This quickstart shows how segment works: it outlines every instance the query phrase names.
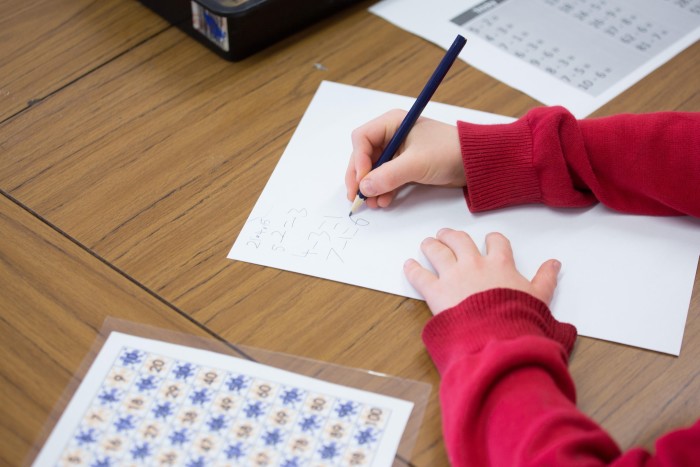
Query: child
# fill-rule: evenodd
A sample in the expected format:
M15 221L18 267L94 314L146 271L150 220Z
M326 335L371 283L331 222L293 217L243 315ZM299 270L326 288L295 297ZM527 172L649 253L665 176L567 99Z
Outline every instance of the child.
M451 463L456 466L507 465L697 465L700 460L700 421L658 439L654 456L637 448L622 454L608 434L575 407L575 389L566 365L576 337L575 327L556 321L548 310L560 265L555 259L545 262L530 281L517 272L508 240L498 233L487 235L484 256L466 233L443 228L434 238L425 239L420 247L437 272L433 273L409 259L403 267L409 281L423 295L434 316L423 331L424 342L441 375L441 399L444 437ZM409 182L463 187L469 209L479 211L524 203L539 202L558 207L590 205L598 201L620 211L643 214L700 216L700 113L663 113L643 115L627 115L578 121L562 108L538 108L510 125L476 125L460 122L456 127L420 118L396 158L368 174L372 164L401 121L404 113L393 111L353 131L353 151L346 176L349 201L354 199L359 184L370 208L390 205L396 189Z

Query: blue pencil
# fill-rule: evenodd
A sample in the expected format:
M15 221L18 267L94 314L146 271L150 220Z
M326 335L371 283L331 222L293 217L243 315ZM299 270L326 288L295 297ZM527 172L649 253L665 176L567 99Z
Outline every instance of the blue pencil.
M372 171L393 158L396 152L405 139L420 115L456 59L466 43L466 39L459 34L453 43L450 47L405 117L398 129L384 149L378 160L373 164ZM357 195L352 205L349 215L352 215L367 197L358 189Z

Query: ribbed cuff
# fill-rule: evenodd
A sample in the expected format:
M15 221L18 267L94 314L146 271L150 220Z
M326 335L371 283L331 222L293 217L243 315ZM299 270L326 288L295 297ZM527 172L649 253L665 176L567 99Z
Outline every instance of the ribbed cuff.
M464 193L470 211L475 212L485 211L520 204L541 202L540 182L532 163L533 149L531 130L525 118L509 124L480 125L464 122L457 123L466 178Z
M573 325L561 323L554 318L546 304L529 294L513 289L498 288L472 295L454 307L439 313L428 322L423 331L422 338L438 370L442 373L452 359L479 352L486 344L494 341L514 339L524 335L534 335L546 337L559 342L563 347L568 357L574 345L577 333Z

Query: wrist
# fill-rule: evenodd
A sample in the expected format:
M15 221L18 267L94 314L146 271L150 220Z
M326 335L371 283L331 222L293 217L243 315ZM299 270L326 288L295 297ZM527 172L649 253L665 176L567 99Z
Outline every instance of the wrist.
M573 347L576 336L576 330L574 326L556 320L545 303L527 293L512 289L497 288L471 295L457 305L438 314L429 321L423 330L422 338L439 371L443 371L452 359L462 355L478 353L486 346L494 342L516 339L523 336L538 336L558 342L568 358Z
M520 204L540 202L541 198L539 179L532 163L532 140L530 127L524 118L509 124L480 125L458 121L458 131L465 182L464 195L470 210L474 212L485 211Z

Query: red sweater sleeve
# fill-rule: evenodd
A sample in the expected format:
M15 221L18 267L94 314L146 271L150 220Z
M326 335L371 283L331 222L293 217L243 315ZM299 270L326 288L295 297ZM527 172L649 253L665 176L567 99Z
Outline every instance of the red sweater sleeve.
M423 340L442 378L440 393L445 443L452 466L537 466L546 465L579 466L614 465L618 466L657 465L689 465L700 458L700 421L690 428L671 433L658 440L654 457L642 449L634 449L622 454L616 444L605 431L576 408L574 386L568 371L567 362L576 337L575 327L555 320L544 303L525 293L509 289L493 289L469 297L458 305L435 316L424 328Z
M460 140L467 183L464 193L470 210L476 212L525 203L542 203L555 207L581 207L600 202L613 209L627 213L657 215L691 215L700 218L700 113L666 112L646 114L624 114L601 118L578 120L562 107L543 107L532 110L522 118L510 124L482 125L458 122Z

